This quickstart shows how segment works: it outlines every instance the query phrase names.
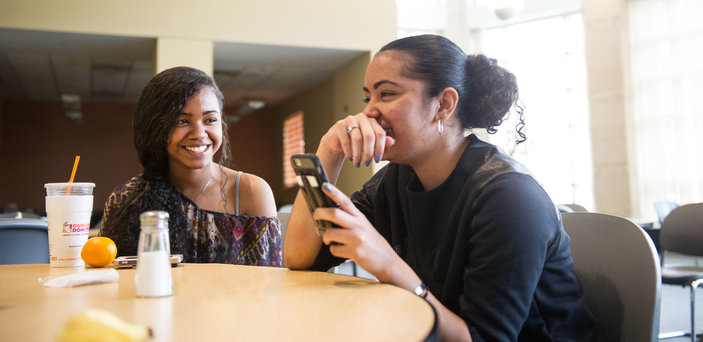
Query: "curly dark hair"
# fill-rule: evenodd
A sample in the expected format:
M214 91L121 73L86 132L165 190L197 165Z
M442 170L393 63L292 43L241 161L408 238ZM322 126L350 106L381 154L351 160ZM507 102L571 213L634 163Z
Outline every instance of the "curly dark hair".
M508 117L510 110L514 105L519 117L519 122L516 127L516 131L520 138L517 143L525 142L526 137L522 130L525 124L522 105L518 103L519 94L515 76L505 69L497 65L496 60L480 54L467 56L459 47L448 39L442 36L426 34L398 39L384 46L379 52L401 52L407 60L406 74L404 76L425 82L425 96L429 99L440 94L447 87L453 87L460 96L457 110L463 128L484 128L491 134L496 132L496 128Z
M182 204L181 194L167 180L169 169L167 148L168 138L173 131L187 101L205 87L211 88L218 100L221 113L223 106L223 95L213 79L202 71L187 67L175 67L161 72L151 79L141 93L134 116L134 143L143 171L142 175L136 178L136 184L131 187L119 206L115 206L106 218L100 235L111 237L118 247L118 255L136 255L140 227L139 216L142 212L152 210L162 210L169 213L169 233L172 253L179 253L184 255L186 261L191 261L193 257L192 243L187 228L186 219ZM220 165L228 166L231 158L226 120L222 118L222 141L219 160ZM224 195L224 183L221 190Z

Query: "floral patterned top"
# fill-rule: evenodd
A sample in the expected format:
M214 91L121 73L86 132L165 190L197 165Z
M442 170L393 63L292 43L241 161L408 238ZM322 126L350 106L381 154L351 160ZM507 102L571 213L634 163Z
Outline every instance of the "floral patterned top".
M227 214L202 209L184 195L182 195L184 209L192 239L196 262L222 263L280 267L282 259L281 236L280 221L275 217L261 217Z
M191 237L191 245L195 262L202 263L222 263L281 267L282 261L281 232L280 222L277 217L249 216L238 214L238 202L236 206L237 214L222 213L203 209L183 194L179 192L186 218L187 228ZM124 184L116 188L110 195L105 206L105 220L109 220L110 215L113 210L121 205L128 192L136 186L141 180L141 175L134 177Z

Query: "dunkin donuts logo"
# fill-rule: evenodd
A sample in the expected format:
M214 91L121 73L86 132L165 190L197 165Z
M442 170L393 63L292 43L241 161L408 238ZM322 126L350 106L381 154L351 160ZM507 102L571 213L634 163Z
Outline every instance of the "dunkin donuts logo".
M63 222L63 233L83 233L88 232L90 228L90 224L88 223L76 224L71 224L67 222Z

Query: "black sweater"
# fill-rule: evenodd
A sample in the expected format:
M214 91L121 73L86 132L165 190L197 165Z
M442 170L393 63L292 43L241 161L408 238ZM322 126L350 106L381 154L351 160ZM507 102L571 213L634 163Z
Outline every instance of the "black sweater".
M361 189L352 195L352 200L380 233L419 276L438 300L466 321L474 341L527 341L592 340L595 335L593 319L586 309L573 268L568 235L564 232L558 212L546 193L521 165L492 145L483 142L472 135L468 146L451 175L439 187L425 192L413 169L405 165L389 164L372 177ZM331 256L327 246L323 246L314 266L318 269L326 269L343 260Z

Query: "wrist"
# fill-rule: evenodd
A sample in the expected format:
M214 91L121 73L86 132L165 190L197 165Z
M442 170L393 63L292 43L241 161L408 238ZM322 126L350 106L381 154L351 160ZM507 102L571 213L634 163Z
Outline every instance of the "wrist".
M408 289L408 287L404 286L403 275L406 270L406 265L403 260L396 255L392 255L392 257L386 260L384 264L379 265L377 272L378 273L373 275L381 282L391 284Z
M344 154L335 153L324 147L321 143L315 153L315 154L319 159L326 171L329 179L330 183L335 184L342 166L344 159Z
M412 268L399 256L393 252L394 256L390 262L382 267L378 275L376 276L380 282L392 284L412 292L416 288L418 283L422 283L422 280L417 276Z

